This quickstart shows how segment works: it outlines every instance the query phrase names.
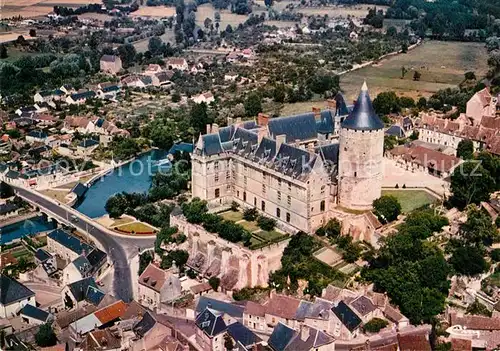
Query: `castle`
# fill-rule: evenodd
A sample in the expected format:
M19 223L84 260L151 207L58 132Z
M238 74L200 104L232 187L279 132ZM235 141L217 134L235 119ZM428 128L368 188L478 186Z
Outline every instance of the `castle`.
M383 155L384 125L375 112L365 83L354 106L348 107L341 93L329 102L329 108L322 111L315 109L310 113L272 119L260 113L256 121L237 122L221 129L215 124L207 126L207 134L200 136L192 156L192 196L206 200L211 208L226 207L234 201L240 204L243 208L256 207L262 215L276 219L278 227L292 233L298 230L311 232L321 226L342 209L370 210L373 201L381 195Z

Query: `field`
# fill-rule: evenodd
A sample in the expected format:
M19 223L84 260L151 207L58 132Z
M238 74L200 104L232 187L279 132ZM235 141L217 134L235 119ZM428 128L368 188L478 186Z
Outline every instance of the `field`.
M221 15L220 29L222 30L226 28L229 23L233 28L246 21L247 17L246 15L240 15L234 14L227 10L218 10ZM196 24L200 26L203 30L204 26L204 20L209 17L215 23L214 15L217 10L214 9L212 5L207 3L202 5L198 6L196 14Z
M355 17L362 18L366 17L369 8L374 7L371 5L358 5L356 6L329 6L313 8L302 8L294 10L296 12L302 13L307 16L316 15L322 16L327 15L331 18L338 17ZM385 10L388 8L385 6L376 6L378 10Z
M43 16L53 11L53 7L55 6L78 7L82 5L91 4L97 2L90 0L0 0L1 9L0 14L0 19L5 19L20 15L24 18L29 18Z
M434 196L423 190L382 190L382 195L390 195L396 197L401 205L403 213L407 213L422 206L433 203L437 200Z
M156 17L170 17L174 15L175 15L175 7L155 6L142 6L144 7L140 7L137 11L131 13L130 15L133 17L143 16Z
M120 232L128 233L145 234L150 234L155 232L155 230L150 226L141 222L135 222L123 225L116 227L116 229Z
M478 43L429 41L407 53L398 55L382 60L378 64L347 73L341 77L341 88L345 93L349 101L356 97L363 82L366 78L369 87L371 96L375 97L379 92L393 90L399 94L413 97L428 96L441 89L454 87L462 81L466 71L474 71L478 77L484 76L487 71L486 52L484 44ZM418 71L422 74L420 81L413 81L414 71ZM408 71L403 79L401 79L401 72L403 65Z
M150 37L145 39L134 42L133 43L133 44L135 48L138 52L144 52L148 50L148 48ZM166 32L162 35L160 37L164 43L170 42L172 44L176 43L175 42L175 35L173 31L167 28Z

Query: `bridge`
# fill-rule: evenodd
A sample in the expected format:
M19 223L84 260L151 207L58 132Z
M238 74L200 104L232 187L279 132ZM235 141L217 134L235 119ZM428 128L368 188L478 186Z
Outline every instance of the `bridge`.
M59 222L73 227L93 238L106 253L113 263L114 270L113 289L114 295L127 303L133 299L133 284L132 279L137 279L137 272L131 272L130 267L130 259L136 255L143 248L149 248L154 246L154 237L142 238L119 235L95 221L91 218L68 206L60 203L33 190L13 186L18 196L37 207L50 218L54 218Z

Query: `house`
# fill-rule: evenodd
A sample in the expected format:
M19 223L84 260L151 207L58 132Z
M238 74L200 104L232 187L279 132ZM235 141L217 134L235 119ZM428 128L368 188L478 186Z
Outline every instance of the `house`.
M89 99L96 97L96 93L93 91L85 91L85 92L70 94L66 99L66 103L71 104L76 104L78 105L83 104Z
M100 60L100 70L103 72L109 73L115 75L122 70L122 61L119 56L113 55L103 55Z
M296 320L296 312L300 304L301 300L288 296L276 294L271 296L270 300L264 305L265 309L265 320L267 325L271 327L275 326L280 322L294 329L298 324Z
M203 93L192 98L192 101L199 104L205 102L203 103L209 104L214 101L216 100L211 92L205 92L207 93Z
M68 262L70 262L74 260L84 253L90 253L93 249L92 247L74 236L61 229L56 229L47 235L47 251L57 255Z
M76 92L76 91L73 86L69 84L65 84L58 89L64 93L64 94L69 95Z
M7 318L14 317L25 305L29 304L34 306L36 305L35 298L35 293L25 286L16 280L10 277L0 273L0 285L1 289L0 300L0 318Z
M54 98L54 91L39 91L41 92L37 92L34 96L34 102L36 103L47 102L51 102Z
M301 326L300 330L296 330L280 322L275 327L268 341L268 345L275 351L293 351L297 350L304 351L321 351L334 350L334 343L335 339L331 336L322 331L306 325Z
M170 78L167 72L162 71L153 75L151 75L153 85L156 86L166 87L167 88L173 86L173 82L170 81Z
M47 323L51 322L54 318L51 314L35 306L27 304L20 310L20 315L23 321L28 324L33 325L38 325Z
M79 340L84 335L105 325L111 325L122 317L125 313L127 309L127 305L123 301L119 300L88 315L73 322L69 326L69 333L75 340Z
M201 346L203 350L224 350L224 336L227 330L227 326L222 317L223 313L217 311L207 307L207 308L196 317L195 323L197 327L196 332L196 343Z
M40 130L36 130L29 132L26 136L26 142L31 144L37 142L41 143L45 143L46 138L47 140L48 135L44 132Z
M18 108L15 112L18 116L22 116L31 117L31 115L37 112L37 108L33 105L29 106L27 106Z
M187 62L186 59L182 58L171 58L167 60L167 68L173 70L187 71L189 67Z
M262 339L249 329L239 322L235 322L227 326L227 333L234 341L236 345L234 346L239 350L251 350L255 348L262 343Z
M236 81L237 77L238 79L238 74L236 73L227 73L226 75L225 73L224 80L228 82L232 82Z
M181 284L178 275L174 274L172 270L166 271L161 269L154 264L150 263L139 277L138 286L138 299L141 304L150 308L160 308L162 302L167 302L175 299L181 295Z
M97 96L102 99L114 99L121 90L121 88L117 85L111 85L99 89L97 92Z
M99 300L103 298L105 294L99 290L97 286L93 277L88 277L77 281L73 282L65 286L61 291L61 296L64 306L69 309L78 308L83 304L87 303L89 298L92 302L92 298Z
M80 350L91 350L114 351L120 351L122 348L122 341L120 337L116 335L108 329L101 330L97 328L96 330L89 332L85 337L82 343L79 347Z
M45 126L52 126L56 124L57 120L57 118L50 114L44 113L35 113L32 117L33 121L35 121L38 125Z
M144 72L145 75L148 75L153 76L163 71L162 67L160 65L156 64L149 64L145 71Z
M98 148L99 144L99 142L95 140L91 139L85 139L77 145L77 152L79 155L87 157L91 155L94 150Z
M18 216L19 211L19 207L17 204L10 202L6 202L8 203L2 204L0 206L0 219L3 220L12 217Z
M66 266L63 270L62 281L64 285L68 285L74 282L79 281L83 279L91 276L92 267L88 259L84 256L80 256L74 260Z
M472 120L474 126L480 125L482 120L483 116L494 117L496 113L496 107L498 102L496 97L492 96L488 88L487 87L475 93L470 100L466 103L466 116Z
M333 317L333 324L332 328L331 333L335 338L345 340L351 340L356 337L359 333L362 322L361 318L342 300L332 307Z

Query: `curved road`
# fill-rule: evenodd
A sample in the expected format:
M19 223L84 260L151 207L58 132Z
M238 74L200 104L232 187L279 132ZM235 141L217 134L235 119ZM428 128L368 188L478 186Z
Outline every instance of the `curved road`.
M154 239L126 238L110 235L105 228L91 219L81 214L72 208L55 202L46 198L41 194L18 187L14 187L16 191L19 195L40 208L41 210L45 209L64 219L71 217L75 212L79 214L79 221L70 221L72 225L84 232L88 233L101 244L103 248L114 265L114 270L113 289L115 296L126 302L133 300L133 289L132 278L130 268L130 258L136 255L139 249L152 246Z

